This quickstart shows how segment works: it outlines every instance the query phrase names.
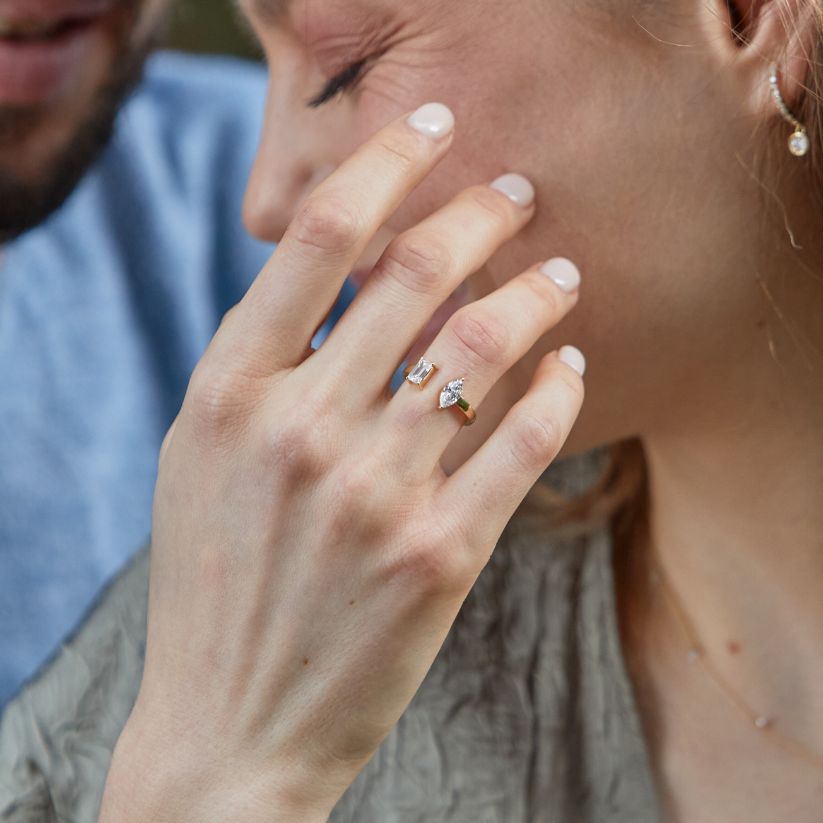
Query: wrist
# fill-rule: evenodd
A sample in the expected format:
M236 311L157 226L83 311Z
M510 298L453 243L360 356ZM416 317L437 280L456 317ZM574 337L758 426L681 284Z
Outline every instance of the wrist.
M218 765L202 757L183 752L179 746L173 748L161 743L144 728L138 728L129 721L115 748L106 782L98 823L225 823L226 819L252 823L327 823L331 807L319 808L295 793L283 790L276 784L277 770L273 764L264 770L254 769L237 762Z

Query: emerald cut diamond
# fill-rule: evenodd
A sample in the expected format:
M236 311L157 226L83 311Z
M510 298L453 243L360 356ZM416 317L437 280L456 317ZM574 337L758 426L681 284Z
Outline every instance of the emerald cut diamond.
M410 382L416 385L422 385L430 376L436 367L430 362L423 358L421 358L412 370L408 374L406 379Z

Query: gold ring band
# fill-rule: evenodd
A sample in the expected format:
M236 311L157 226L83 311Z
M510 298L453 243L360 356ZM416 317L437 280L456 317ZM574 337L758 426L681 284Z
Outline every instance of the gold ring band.
M465 378L461 378L448 382L442 389L439 396L439 403L438 408L442 409L455 407L464 415L464 426L472 425L476 420L476 412L462 394ZM438 368L434 363L421 357L415 366L408 365L403 371L405 381L417 386L422 389Z

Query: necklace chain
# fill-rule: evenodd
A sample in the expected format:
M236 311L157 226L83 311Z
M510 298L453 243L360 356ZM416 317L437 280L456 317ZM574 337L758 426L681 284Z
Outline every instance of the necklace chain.
M814 751L799 741L784 734L779 728L773 716L755 711L722 675L707 654L705 648L699 640L694 626L662 570L659 560L653 557L650 575L651 584L661 589L689 643L687 658L690 665L699 664L714 681L729 701L747 720L759 732L765 734L768 739L788 753L799 757L818 768L823 769L823 754Z

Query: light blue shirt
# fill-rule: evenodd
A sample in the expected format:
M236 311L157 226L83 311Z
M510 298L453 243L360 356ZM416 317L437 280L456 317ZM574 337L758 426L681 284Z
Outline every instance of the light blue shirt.
M226 310L238 301L273 249L251 239L241 225L241 200L260 132L266 80L262 67L224 58L198 58L166 53L151 57L142 85L121 111L112 142L69 200L46 222L5 247L0 262L0 706L37 670L84 614L100 588L148 538L158 450L165 432L178 411L192 370ZM355 291L348 281L326 327L314 342L319 344Z

